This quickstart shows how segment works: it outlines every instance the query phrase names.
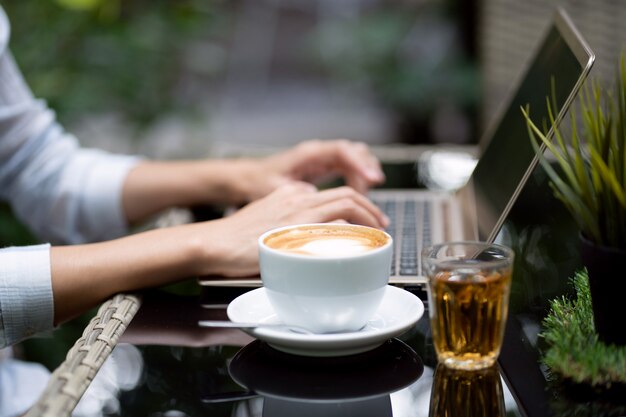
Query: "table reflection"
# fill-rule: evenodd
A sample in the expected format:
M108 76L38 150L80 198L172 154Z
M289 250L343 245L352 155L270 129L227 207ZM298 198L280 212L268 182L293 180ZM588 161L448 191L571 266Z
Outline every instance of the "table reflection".
M133 371L133 382L109 393L105 416L145 416L149 417L184 416L240 417L290 415L300 417L325 416L427 417L429 412L436 361L431 341L428 320L422 319L410 330L384 343L374 350L344 357L305 357L281 352L239 330L202 328L198 326L198 320L222 320L227 318L225 307L245 289L235 291L214 288L200 295L185 295L162 291L144 291L142 306L122 337L116 350L128 346L129 360L118 360L115 353L105 362L120 370ZM510 400L509 415L518 415L514 402L504 386L505 400ZM101 376L106 377L108 372L100 372Z
M237 353L230 364L229 371L233 380L245 388L262 396L262 407L257 399L252 399L246 404L240 403L235 415L248 417L257 416L270 417L274 416L297 415L301 417L316 416L330 417L335 416L374 416L379 417L392 416L392 406L390 394L408 386L420 378L424 370L421 358L407 345L396 339L391 339L378 348L366 353L344 357L321 358L290 355L277 351L260 341L252 342Z
M453 416L458 417L487 417L506 416L506 411L500 373L497 365L480 370L471 371L452 369L439 363L435 372L429 415L431 417Z
M96 375L72 413L72 417L99 417L107 415L113 415L121 411L121 406L119 398L123 392L133 390L140 384L140 380L144 370L143 356L137 347L127 344L118 344Z

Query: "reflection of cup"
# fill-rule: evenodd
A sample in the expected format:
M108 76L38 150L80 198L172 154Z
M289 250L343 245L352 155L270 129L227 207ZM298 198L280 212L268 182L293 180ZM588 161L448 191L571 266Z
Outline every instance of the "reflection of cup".
M234 381L249 390L263 396L263 417L294 415L302 417L314 416L327 417L336 416L383 417L392 415L390 398L389 394L400 390L413 383L422 375L424 368L420 357L407 345L397 339L390 339L379 347L368 352L342 357L309 357L290 355L270 348L265 342L255 341L240 350L232 360L229 366L229 372Z
M263 417L282 417L287 416L310 417L392 417L392 410L390 396L387 394L376 397L346 402L339 401L335 402L295 401L268 397L264 398L263 407Z
M494 364L499 354L506 322L512 270L513 251L500 245L477 242L459 242L457 243L446 243L427 248L422 253L423 267L429 279L430 317L434 345L439 361L450 367L461 369L479 369Z
M317 333L356 331L362 328L374 314L382 301L388 281L392 254L392 239L387 233L374 228L345 224L311 224L285 227L266 232L259 239L259 257L261 276L269 300L279 318L288 325L300 326Z
M478 370L469 371L449 368L441 364L436 369L432 391L429 415L431 417L455 416L460 417L502 417L506 415L503 393L500 375L497 365L492 366Z

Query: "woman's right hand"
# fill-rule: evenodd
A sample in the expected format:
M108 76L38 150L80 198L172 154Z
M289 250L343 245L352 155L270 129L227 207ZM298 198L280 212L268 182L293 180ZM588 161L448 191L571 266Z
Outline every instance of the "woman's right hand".
M320 191L308 183L298 182L282 186L267 196L248 205L230 216L210 222L190 225L202 229L197 231L202 234L202 245L207 251L201 264L200 275L217 275L233 277L248 276L258 273L258 255L257 240L261 234L273 228L300 223L320 223L334 221L342 221L384 229L388 224L388 219L375 205L364 196L350 187L341 187Z

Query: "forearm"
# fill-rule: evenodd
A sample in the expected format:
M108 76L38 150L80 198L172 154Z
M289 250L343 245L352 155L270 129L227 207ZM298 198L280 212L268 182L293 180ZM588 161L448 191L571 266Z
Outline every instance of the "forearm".
M195 275L200 269L200 260L208 258L209 251L189 233L188 227L177 228L156 230L106 242L85 245L53 247L50 254L55 323L59 323L71 318L95 306L111 296L117 293L162 285Z
M237 204L245 202L247 197L241 183L247 160L225 160L213 161L201 160L203 161L142 162L131 170L124 184L122 197L123 209L130 224L139 222L165 209L172 207L187 207L200 204Z

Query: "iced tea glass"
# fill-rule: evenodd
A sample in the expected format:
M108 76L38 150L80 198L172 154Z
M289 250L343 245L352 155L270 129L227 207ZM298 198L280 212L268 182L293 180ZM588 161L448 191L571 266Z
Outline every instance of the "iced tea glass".
M422 253L422 264L429 281L429 312L434 345L439 361L450 368L470 370L481 369L492 365L496 362L501 348L503 335L507 317L514 254L512 250L502 245L479 242L453 242L436 245L425 249Z

